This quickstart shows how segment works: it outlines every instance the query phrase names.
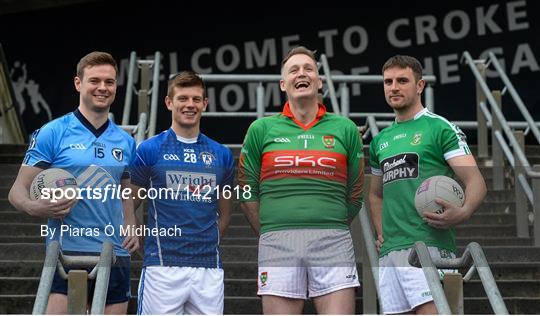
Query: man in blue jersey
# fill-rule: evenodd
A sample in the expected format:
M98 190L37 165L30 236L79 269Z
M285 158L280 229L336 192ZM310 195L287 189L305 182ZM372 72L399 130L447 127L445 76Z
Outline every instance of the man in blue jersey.
M111 271L105 310L105 314L126 314L130 294L130 260L129 253L138 249L138 239L134 236L120 237L120 225L135 225L135 218L132 199L119 199L110 189L122 190L130 185L128 167L135 157L135 144L134 139L108 119L109 109L116 95L117 81L117 64L110 54L102 52L92 52L81 59L78 64L74 85L80 95L79 106L75 111L51 121L33 133L31 142L16 180L9 193L9 200L16 208L33 216L48 218L48 228L51 233L46 237L47 243L53 240L59 241L64 254L79 255L99 255L104 241L112 241L117 259ZM29 199L29 188L34 177L41 171L48 168L61 168L71 173L76 178L79 189L91 190L86 192L82 191L76 199ZM67 282L56 273L54 279L47 307L47 314L67 314ZM94 289L89 288L90 298Z
M223 273L218 242L228 226L233 203L229 198L233 191L234 160L230 150L199 132L201 116L208 103L205 91L205 84L197 74L191 71L184 71L169 80L165 103L172 116L171 128L139 144L131 178L136 209L143 198L148 197L148 219L145 227L144 262L138 293L138 314L222 314L224 297Z

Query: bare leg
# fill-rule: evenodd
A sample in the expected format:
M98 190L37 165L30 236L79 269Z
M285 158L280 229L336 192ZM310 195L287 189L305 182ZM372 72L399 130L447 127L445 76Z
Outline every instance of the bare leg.
M262 302L263 314L301 314L303 310L304 303L304 299L298 299L288 298L271 295L262 295Z
M436 315L439 313L438 312L435 305L433 301L432 301L425 303L416 307L415 310L416 314L421 315L428 315L426 314L432 315Z
M49 295L49 297L46 312L46 314L67 314L67 306L68 300L66 295L57 293L53 293Z
M324 295L314 298L314 303L318 314L346 314L348 315L355 314L355 288L346 288Z

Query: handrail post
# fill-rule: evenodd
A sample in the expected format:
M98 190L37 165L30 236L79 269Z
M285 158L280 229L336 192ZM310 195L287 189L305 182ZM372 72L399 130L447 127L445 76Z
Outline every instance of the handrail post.
M343 83L340 85L340 89L341 113L344 117L348 117L349 116L350 106L350 94L349 96L350 90L347 84L348 83Z
M462 315L464 314L464 305L463 282L463 278L461 273L454 273L446 272L443 278L444 291L450 307L453 314Z
M493 189L499 191L504 189L504 159L501 145L498 140L496 136L496 132L502 130L500 121L495 114L495 116L492 116L491 139L492 139L492 154L493 166L492 170L493 178ZM499 109L502 109L502 102L501 93L498 89L491 92L495 100Z
M80 315L87 314L88 290L88 271L84 270L77 269L73 269L68 272L68 276L67 280L68 284L68 292L67 297L68 301L67 308L67 314L74 315Z
M256 89L256 102L257 118L261 118L264 117L265 110L264 99L264 88L262 82L259 82L259 83Z
M378 272L378 261L371 221L368 213L370 208L367 193L369 190L370 181L366 178L364 190L364 204L359 212L358 217L359 218L352 222L356 224L353 227L353 235L355 239L355 252L361 255L360 256L362 269L362 284L363 312L365 314L377 314Z
M533 226L533 238L535 247L540 247L540 178L535 177L532 178L533 190L533 213L534 217ZM534 165L533 170L539 172L540 172L540 165Z
M335 87L333 82L329 65L327 58L325 54L321 54L320 58L321 62L325 75L326 82L330 96L331 103L335 114L336 114L340 115L340 111L339 106L336 95Z
M136 52L132 51L130 54L127 82L126 85L126 93L124 102L123 117L122 115L121 125L128 125L130 116L133 88L133 82L135 74L135 65L137 57Z
M477 154L479 158L489 158L488 147L488 139L487 124L486 119L483 114L480 105L482 102L486 103L486 97L481 87L480 83L476 80L476 98L477 102L476 107L476 112L478 124L477 132L478 154ZM486 76L486 68L485 64L481 63L482 64L476 64L476 67L480 73L481 77L485 82Z
M430 111L430 112L435 113L434 96L434 92L433 88L431 84L427 84L424 95L426 108Z
M467 247L470 251L476 269L493 310L495 314L509 314L496 283L490 268L489 267L487 259L480 245L475 242L471 242Z
M41 315L45 314L48 302L48 299L52 285L57 264L59 252L59 241L53 241L48 245L46 250L46 254L38 288L33 308L32 315Z
M521 183L518 178L520 174L526 175L525 169L520 160L516 158L515 163L514 172L515 182L514 186L515 194L515 204L517 237L529 237L528 218L528 204L526 195ZM523 131L514 131L513 134L518 144L519 148L513 148L514 156L517 157L517 151L521 150L523 153L524 149L524 144L525 144Z
M152 94L149 112L148 117L148 137L151 137L155 135L157 117L158 107L158 101L160 76L161 56L161 52L157 51L154 56L153 68L152 81L152 88L151 92Z
M150 77L150 64L146 62L139 63L141 77L140 84L140 89L138 92L138 117L142 113L149 113L149 99Z
M113 262L113 247L111 241L105 241L103 245L98 265L98 270L95 283L95 287L94 294L92 302L91 310L91 314L95 315L97 314L101 315L105 313L104 312L111 269L111 266Z
M438 312L440 314L444 314L448 315L452 313L450 308L440 281L440 277L438 272L432 260L429 252L427 247L423 241L417 241L414 246L409 257L409 263L411 263L411 258L414 258L414 252L416 254L421 266L425 276Z

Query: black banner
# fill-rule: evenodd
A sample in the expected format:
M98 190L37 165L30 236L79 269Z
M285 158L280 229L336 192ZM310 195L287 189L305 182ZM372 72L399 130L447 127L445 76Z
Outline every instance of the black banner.
M163 1L154 1L137 6L135 2L105 1L18 14L0 15L0 41L4 47L19 103L23 105L22 115L29 133L53 118L73 110L78 104L78 95L73 86L76 64L81 57L92 50L103 50L112 53L119 63L119 91L112 109L117 122L121 119L130 52L135 50L140 57L151 57L157 50L163 54L160 82L158 132L170 126L170 115L163 103L168 75L184 69L192 69L201 73L228 74L278 74L283 56L292 46L303 45L326 55L335 74L380 74L383 63L393 54L407 54L417 57L424 65L426 74L434 74L437 78L435 88L435 112L453 120L475 120L475 86L472 74L460 61L463 51L469 51L474 58L485 58L490 50L496 54L536 121L540 118L539 74L540 42L536 39L540 31L540 4L531 0L505 1L459 1L448 2L424 1L333 2L319 5L282 3L273 1L253 3L249 6L236 7L231 3L194 3ZM210 110L234 112L254 110L256 84L231 83L209 84ZM225 143L240 143L251 120L244 118L203 118L202 129L207 135ZM351 112L391 112L384 99L382 84L353 84L351 88ZM266 96L265 101L268 111L280 111L285 100L277 82L265 84ZM523 120L507 93L503 98L504 111L509 120ZM488 72L490 88L500 89L504 86L492 70Z

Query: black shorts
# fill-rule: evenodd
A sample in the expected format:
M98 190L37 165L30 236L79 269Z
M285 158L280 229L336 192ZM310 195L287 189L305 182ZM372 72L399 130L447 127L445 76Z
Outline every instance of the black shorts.
M109 284L106 301L106 305L125 302L129 300L131 296L130 285L130 257L124 256L116 256L116 263L112 266L110 275ZM57 293L67 295L67 280L63 280L56 270L55 273L51 289L51 293ZM88 280L88 301L90 302L94 294L95 280ZM64 252L65 255L99 255L99 254L79 252ZM86 271L91 272L90 267ZM70 270L66 269L66 274Z

